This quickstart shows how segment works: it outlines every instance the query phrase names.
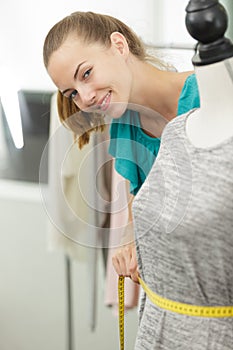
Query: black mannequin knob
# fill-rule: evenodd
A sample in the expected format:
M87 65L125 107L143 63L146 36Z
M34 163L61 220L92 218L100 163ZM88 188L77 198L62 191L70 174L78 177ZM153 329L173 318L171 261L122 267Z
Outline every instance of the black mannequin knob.
M194 65L201 65L213 63L229 57L233 56L233 46L229 39L225 38L224 35L227 29L228 23L228 17L225 8L220 4L218 0L190 0L186 8L186 15L185 22L187 30L192 37L198 41L198 53L192 60Z
M225 32L227 29L228 21L227 14L223 6L219 4L217 0L202 1L198 0L200 1L195 1L195 5L191 0L186 9L187 14L186 17L186 27L191 36L200 42L205 43L209 43L214 41L224 36Z

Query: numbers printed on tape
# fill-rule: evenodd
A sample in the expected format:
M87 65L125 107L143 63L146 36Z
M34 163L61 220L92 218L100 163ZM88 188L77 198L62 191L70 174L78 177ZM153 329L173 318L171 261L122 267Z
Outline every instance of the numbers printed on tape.
M118 300L119 324L119 328L120 346L120 350L124 350L124 276L119 276L118 281Z

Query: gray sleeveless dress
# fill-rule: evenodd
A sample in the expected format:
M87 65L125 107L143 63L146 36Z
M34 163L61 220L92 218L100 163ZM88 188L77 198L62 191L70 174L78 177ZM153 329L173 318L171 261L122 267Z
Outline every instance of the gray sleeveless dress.
M164 297L179 302L208 306L225 305L233 305L233 137L216 146L204 149L194 147L186 137L185 127L188 114L176 118L166 126L163 132L159 154L149 175L135 199L133 205L134 222L139 270L141 277L151 290ZM152 304L146 296L141 302L139 327L134 350L233 350L233 318L205 318L182 315L161 309Z

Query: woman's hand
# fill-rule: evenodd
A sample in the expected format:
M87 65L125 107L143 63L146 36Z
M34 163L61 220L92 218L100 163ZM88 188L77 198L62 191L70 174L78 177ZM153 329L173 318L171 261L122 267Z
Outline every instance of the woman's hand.
M112 262L115 269L115 270L119 276L120 275L131 278L133 282L138 283L139 283L138 278L138 266L136 256L136 249L135 244L136 243L132 242L122 246L118 249L116 251L112 258Z

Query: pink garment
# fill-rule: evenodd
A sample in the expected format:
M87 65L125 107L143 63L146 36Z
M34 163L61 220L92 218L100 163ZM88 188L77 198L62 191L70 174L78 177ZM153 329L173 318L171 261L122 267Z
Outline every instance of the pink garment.
M123 234L128 221L128 198L126 190L126 183L124 178L118 173L116 171L114 167L114 162L113 160L112 179L112 195L111 214L110 229L109 246L106 273L105 305L109 306L113 306L115 311L118 306L118 276L113 266L112 261L112 257L116 248L120 246L121 237ZM130 278L125 278L125 308L128 309L138 306L139 292L139 285L135 284Z

